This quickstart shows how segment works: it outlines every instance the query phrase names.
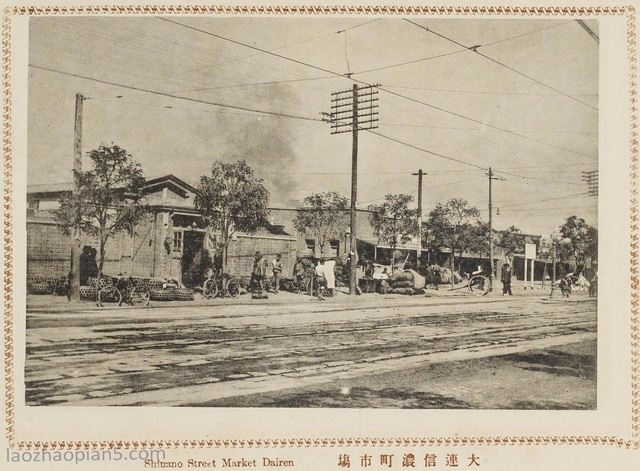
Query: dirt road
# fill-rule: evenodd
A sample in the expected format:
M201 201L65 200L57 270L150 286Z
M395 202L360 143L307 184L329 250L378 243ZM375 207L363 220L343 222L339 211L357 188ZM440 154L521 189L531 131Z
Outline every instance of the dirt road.
M585 297L553 302L534 297L523 298L423 299L380 297L353 301L345 298L332 302L312 302L175 307L169 309L56 312L31 312L27 319L26 400L29 405L65 404L78 405L254 406L277 407L353 407L557 409L594 409L596 405L596 302Z

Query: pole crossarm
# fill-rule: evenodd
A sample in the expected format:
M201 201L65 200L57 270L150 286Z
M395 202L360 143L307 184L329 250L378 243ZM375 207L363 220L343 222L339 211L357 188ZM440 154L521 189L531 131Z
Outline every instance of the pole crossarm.
M365 130L377 129L378 115L377 97L379 84L360 86L354 85L353 89L336 92L332 92L332 99L331 112L325 112L321 113L323 121L330 123L331 125L332 134L344 133Z
M599 174L598 170L594 171L586 171L582 172L582 180L587 184L588 188L588 196L598 196Z

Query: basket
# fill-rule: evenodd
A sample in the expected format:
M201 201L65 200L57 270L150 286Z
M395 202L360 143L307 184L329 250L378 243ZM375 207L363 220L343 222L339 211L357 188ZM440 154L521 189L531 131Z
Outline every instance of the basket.
M113 280L110 276L103 275L100 280L100 289L104 288L104 287L113 285ZM87 282L89 287L93 287L95 288L97 280L97 278L95 277L89 277Z
M150 299L154 301L172 301L176 299L175 289L151 289L150 292Z
M49 294L53 291L49 283L45 282L37 282L39 283L35 283L31 284L31 290L33 294Z
M80 286L80 295L81 299L95 299L95 286Z
M175 294L175 299L181 301L193 301L194 299L194 291L188 288L176 288L173 290Z
M152 278L147 278L146 277L145 282L146 287L150 290L162 290L164 282L163 280Z

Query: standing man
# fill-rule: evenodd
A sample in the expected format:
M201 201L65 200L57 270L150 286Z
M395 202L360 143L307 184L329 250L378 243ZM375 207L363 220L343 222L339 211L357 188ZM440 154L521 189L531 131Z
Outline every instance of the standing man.
M281 273L282 271L281 254L276 254L276 258L272 262L272 268L274 284L274 294L278 294L280 279Z
M324 263L324 274L327 284L328 295L333 296L336 285L335 280L335 266L336 264L335 259L327 259Z
M254 290L252 295L252 299L265 299L268 297L264 293L264 280L266 276L267 270L267 260L263 257L259 251L255 253L255 256L252 275L254 280Z
M507 295L512 296L511 285L511 268L508 262L502 265L501 276L501 280L503 284L503 296Z

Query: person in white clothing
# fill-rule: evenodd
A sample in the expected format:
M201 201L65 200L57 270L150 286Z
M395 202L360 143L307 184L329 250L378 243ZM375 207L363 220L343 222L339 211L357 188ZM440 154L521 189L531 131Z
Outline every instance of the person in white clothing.
M327 288L329 292L329 295L333 295L335 287L335 267L336 263L334 259L329 259L324 262L324 274L327 284Z

